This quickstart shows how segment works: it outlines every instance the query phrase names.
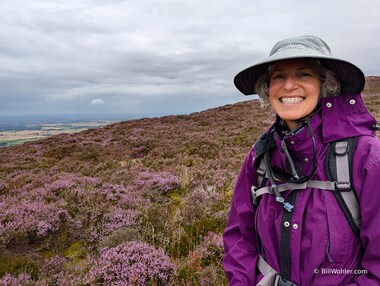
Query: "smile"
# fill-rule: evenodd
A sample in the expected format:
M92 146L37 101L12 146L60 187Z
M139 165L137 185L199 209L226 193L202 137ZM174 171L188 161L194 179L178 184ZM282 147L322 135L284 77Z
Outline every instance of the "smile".
M293 104L298 103L304 100L304 98L302 97L282 97L284 98L280 98L280 100L282 103L289 104Z

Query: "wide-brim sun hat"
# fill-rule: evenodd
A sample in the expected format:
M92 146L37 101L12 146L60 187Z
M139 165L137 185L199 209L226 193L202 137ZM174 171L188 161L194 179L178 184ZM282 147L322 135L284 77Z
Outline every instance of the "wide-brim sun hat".
M318 37L310 35L307 36L295 37L282 40L275 44L270 53L269 57L243 70L236 75L234 79L234 84L243 94L247 95L256 94L255 85L258 79L267 72L270 65L275 62L285 60L301 58L313 58L319 60L323 66L335 73L336 78L340 82L342 94L350 94L359 93L364 89L365 83L365 77L360 68L345 60L338 58L332 57L330 49L326 42Z

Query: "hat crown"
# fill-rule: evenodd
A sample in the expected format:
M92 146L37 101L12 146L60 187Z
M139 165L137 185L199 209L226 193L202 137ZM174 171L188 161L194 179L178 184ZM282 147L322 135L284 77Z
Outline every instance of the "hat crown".
M306 52L309 53L313 53L327 56L331 56L331 51L329 47L326 42L319 38L315 36L311 36L307 35L309 36L304 36L291 38L280 41L275 44L270 53L270 57L276 54L289 53L294 54L298 52L302 54Z

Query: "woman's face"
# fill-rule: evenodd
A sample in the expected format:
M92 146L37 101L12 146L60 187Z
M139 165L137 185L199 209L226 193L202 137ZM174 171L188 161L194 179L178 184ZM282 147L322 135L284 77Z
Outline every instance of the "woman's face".
M287 60L275 62L270 69L269 98L272 107L278 116L286 122L290 130L295 130L298 126L297 120L298 120L310 114L314 109L318 103L321 83L317 71L317 64L315 61L306 59L293 59L291 60Z

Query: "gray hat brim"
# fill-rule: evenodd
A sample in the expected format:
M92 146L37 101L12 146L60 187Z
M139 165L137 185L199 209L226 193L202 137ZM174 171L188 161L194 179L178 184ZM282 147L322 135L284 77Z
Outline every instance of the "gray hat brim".
M255 86L258 79L267 72L270 65L277 61L301 58L319 59L323 66L335 73L337 79L341 85L341 94L352 94L359 93L364 89L365 83L365 77L362 71L355 65L347 61L329 56L330 55L303 54L299 50L297 56L291 55L275 54L262 61L239 72L234 78L234 83L238 90L247 95L256 94Z

